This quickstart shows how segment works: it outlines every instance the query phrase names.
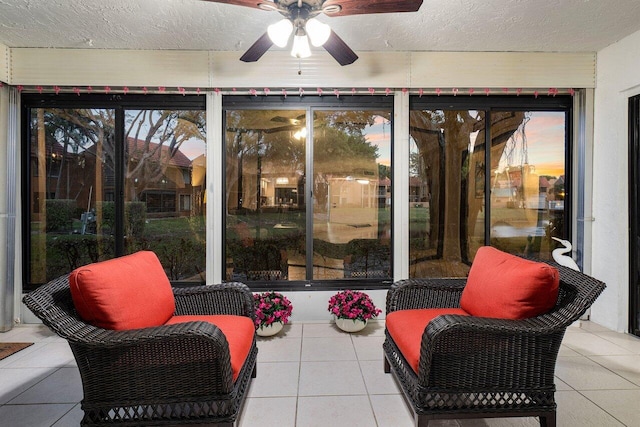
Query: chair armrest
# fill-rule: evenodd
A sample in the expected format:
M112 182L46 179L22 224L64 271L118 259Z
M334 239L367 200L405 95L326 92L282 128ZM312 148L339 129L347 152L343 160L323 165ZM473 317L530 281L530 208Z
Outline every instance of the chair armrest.
M211 323L204 321L199 321L179 323L168 325L164 325L146 328L123 330L114 330L104 329L79 321L78 320L75 331L71 334L68 329L64 337L71 343L85 345L98 348L111 347L133 346L156 341L161 341L186 335L197 339L212 340L221 342L226 339L218 327Z
M474 387L481 387L487 384L500 385L503 380L505 388L508 381L514 381L524 387L526 383L533 387L533 383L553 384L554 366L567 323L559 320L552 312L538 317L520 320L511 320L455 315L445 315L437 317L428 324L422 336L419 375L423 384L452 386L452 378L472 383ZM449 375L453 371L459 371L460 375Z
M249 289L245 284L238 282L230 282L208 286L198 286L182 288L174 288L174 293L177 315L193 315L224 314L246 316L254 319L255 314L254 310L253 295Z
M111 381L116 384L109 386L123 396L138 395L142 397L159 389L170 396L188 396L195 388L205 395L209 393L213 395L231 393L233 386L233 377L227 340L222 332L216 325L202 321L196 321L134 330L118 331L96 329L100 333L83 337L77 336L69 337L69 343L74 353L78 367L83 377L85 396L90 395L95 398L103 393L105 382Z
M444 278L440 279L410 279L398 281L391 286L387 294L386 303L386 313L388 314L394 311L408 309L433 308L455 308L459 307L460 297L466 283L466 278Z

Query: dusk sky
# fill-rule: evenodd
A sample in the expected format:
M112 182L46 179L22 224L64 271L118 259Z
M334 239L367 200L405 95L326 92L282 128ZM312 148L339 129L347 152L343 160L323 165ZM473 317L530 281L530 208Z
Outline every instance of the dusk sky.
M564 174L564 160L565 118L563 112L532 112L530 121L526 124L525 131L527 141L529 165L534 166L537 175L551 175L557 177ZM391 156L391 126L390 121L378 115L374 125L367 127L364 132L366 137L369 142L378 146L378 163L390 166ZM182 144L181 150L191 161L205 152L206 145L204 141L198 140L191 140ZM522 138L518 135L516 142L516 151L512 157L519 162L521 158ZM499 164L502 169L506 165L506 159ZM518 163L510 166L520 166Z

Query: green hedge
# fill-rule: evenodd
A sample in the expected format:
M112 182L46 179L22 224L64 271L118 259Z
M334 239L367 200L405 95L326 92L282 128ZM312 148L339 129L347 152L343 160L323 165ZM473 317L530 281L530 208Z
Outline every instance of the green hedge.
M144 234L146 219L146 203L137 201L139 202L125 202L125 235L135 237L140 237Z
M140 237L144 235L146 219L146 206L144 202L137 201L135 202L125 202L125 236ZM98 202L98 207L102 212L102 218L99 231L100 233L113 232L115 229L115 203L110 201Z
M113 236L82 235L78 234L64 234L62 235L51 235L47 236L46 254L46 272L47 280L51 280L62 275L67 273L80 266L99 261L110 259L114 257L114 250L115 246Z
M65 199L47 199L45 203L46 215L46 231L50 232L55 231L68 231L72 229L74 216L76 212L76 206L77 204L75 200Z

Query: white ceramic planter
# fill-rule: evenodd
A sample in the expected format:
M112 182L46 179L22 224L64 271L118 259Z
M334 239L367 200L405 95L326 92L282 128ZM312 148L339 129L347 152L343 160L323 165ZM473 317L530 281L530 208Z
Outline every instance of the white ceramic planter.
M340 318L336 318L335 321L337 326L342 330L349 333L356 332L360 331L366 327L367 323L366 321Z
M257 335L260 336L265 337L272 336L278 333L282 330L283 326L283 322L275 322L270 325L261 325L256 331Z

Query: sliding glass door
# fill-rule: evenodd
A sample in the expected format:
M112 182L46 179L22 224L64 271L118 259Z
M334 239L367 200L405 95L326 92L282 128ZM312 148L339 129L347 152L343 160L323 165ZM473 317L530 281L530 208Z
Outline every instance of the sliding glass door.
M285 281L312 286L314 281L337 280L341 281L382 280L391 278L390 208L391 204L391 107L378 104L374 110L368 103L340 102L329 105L321 99L308 99L303 102L265 102L260 108L252 107L241 97L225 100L225 247L226 279L255 282Z
M568 239L570 235L570 205L565 203L569 187L569 138L571 98L498 97L463 99L459 97L413 97L410 108L409 223L409 277L465 277L479 246L490 245L510 253L547 259L559 243L554 238Z
M314 112L313 157L313 193L314 197L313 212L313 279L371 278L376 279L391 279L391 139L390 110L327 110Z
M289 280L298 277L304 277L304 261L306 218L305 182L306 178L306 110L278 110L232 109L225 112L225 185L226 280L251 281Z
M128 95L125 99L98 95L78 97L66 95L23 95L25 147L24 152L29 161L24 168L24 210L29 218L23 236L25 243L25 289L29 290L83 265L142 250L150 250L155 252L172 282L205 283L206 246L205 241L205 109L203 96L144 96Z

